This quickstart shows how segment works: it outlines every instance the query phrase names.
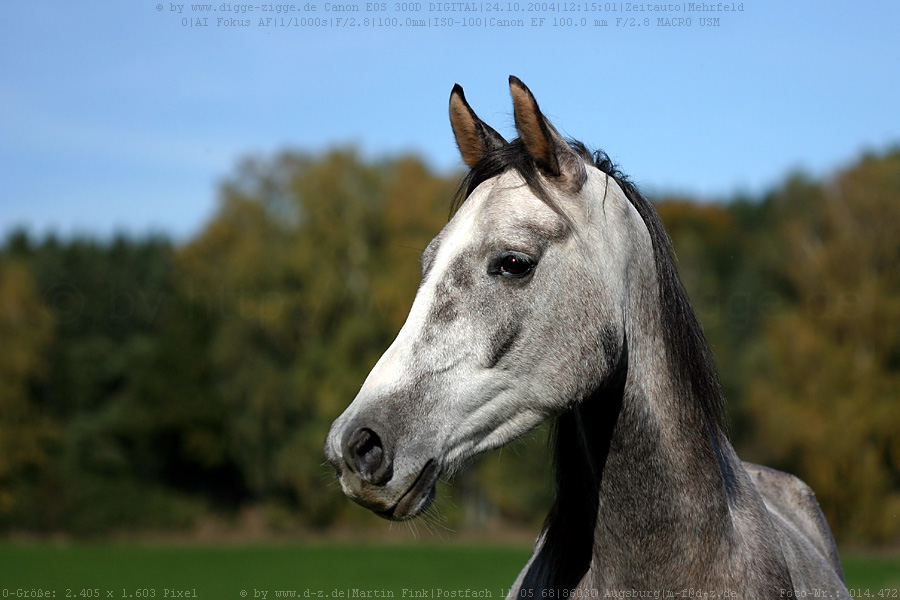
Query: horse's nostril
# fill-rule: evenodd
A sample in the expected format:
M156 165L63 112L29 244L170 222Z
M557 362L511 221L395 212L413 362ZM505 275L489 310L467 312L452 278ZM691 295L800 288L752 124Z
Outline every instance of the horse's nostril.
M389 480L392 473L392 466L389 459L385 458L385 450L381 439L377 433L368 428L359 428L350 435L345 446L345 459L349 467L353 470L363 479L378 486Z
M352 449L357 459L357 464L361 470L375 470L380 464L383 457L383 450L379 436L369 429L361 429L356 436L355 443Z

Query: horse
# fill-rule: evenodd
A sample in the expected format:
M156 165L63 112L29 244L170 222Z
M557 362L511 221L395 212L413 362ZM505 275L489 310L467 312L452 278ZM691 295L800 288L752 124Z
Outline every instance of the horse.
M508 593L510 598L556 598L585 595L611 597L849 597L834 539L811 489L794 475L740 461L728 438L723 397L711 353L677 273L668 237L652 206L601 150L591 154L583 143L565 140L541 111L531 91L516 76L509 79L517 138L508 142L474 113L458 83L450 95L450 122L463 162L469 167L448 222L421 254L422 280L404 326L370 372L353 402L333 423L323 450L348 497L389 520L406 520L422 514L434 500L438 477L456 472L473 457L506 444L554 417L555 499L529 560Z

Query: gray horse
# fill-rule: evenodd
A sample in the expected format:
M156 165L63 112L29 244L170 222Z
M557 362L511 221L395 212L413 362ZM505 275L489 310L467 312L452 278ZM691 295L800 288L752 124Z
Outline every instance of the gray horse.
M609 597L849 597L833 538L810 488L792 475L740 461L726 435L723 401L714 365L700 327L676 273L666 233L651 206L599 151L592 156L580 142L566 142L542 113L528 88L513 76L510 81L518 139L508 142L476 116L458 85L450 95L450 120L463 160L469 167L455 215L422 254L422 281L405 325L371 372L353 403L333 424L324 448L346 495L385 518L400 520L416 517L431 505L439 476L456 471L472 457L509 442L555 416L556 499L530 559L510 591L510 598Z

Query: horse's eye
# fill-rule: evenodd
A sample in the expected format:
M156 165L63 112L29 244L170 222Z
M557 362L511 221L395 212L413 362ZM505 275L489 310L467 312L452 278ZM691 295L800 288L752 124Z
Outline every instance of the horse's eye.
M535 263L528 257L522 254L516 253L510 253L500 257L496 267L496 273L502 276L520 278L530 274L535 267Z

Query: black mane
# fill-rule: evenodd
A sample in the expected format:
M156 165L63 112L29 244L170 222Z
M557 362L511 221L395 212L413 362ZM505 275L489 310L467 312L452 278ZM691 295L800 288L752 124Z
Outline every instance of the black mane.
M598 512L600 482L612 432L621 406L627 363L627 338L621 364L605 387L557 418L554 439L556 471L556 499L545 524L542 547L525 576L521 590L560 593L575 588L589 568L593 550L593 534ZM586 163L595 167L617 183L641 217L651 237L658 280L663 334L667 353L681 397L692 400L685 409L699 412L700 421L708 427L697 435L710 436L718 454L718 435L727 435L725 407L716 368L702 329L679 278L669 237L651 204L603 151L590 152L582 142L570 141L570 146ZM547 190L553 180L544 176L522 142L517 139L487 154L470 171L461 183L451 209L454 213L478 185L510 169L517 170L533 193L559 214L569 220Z

